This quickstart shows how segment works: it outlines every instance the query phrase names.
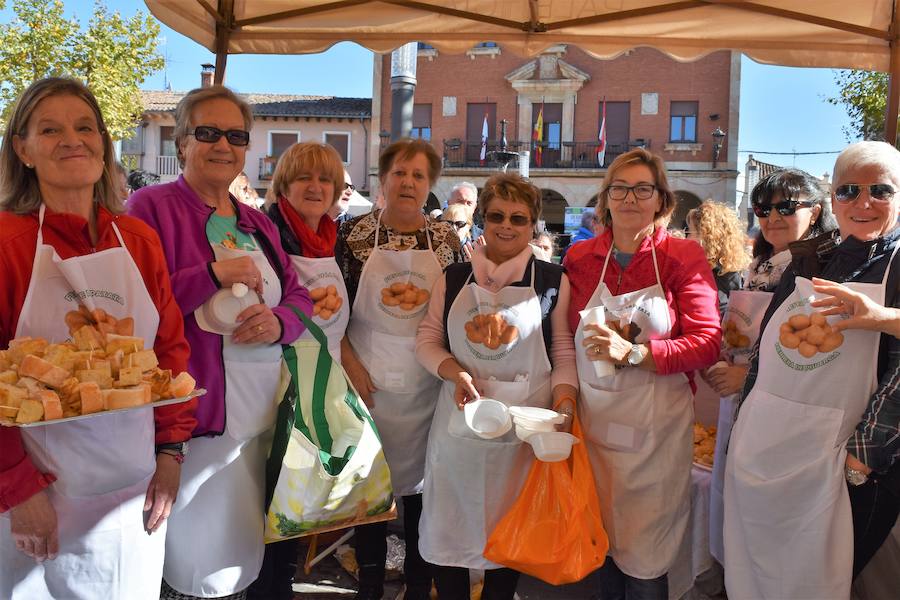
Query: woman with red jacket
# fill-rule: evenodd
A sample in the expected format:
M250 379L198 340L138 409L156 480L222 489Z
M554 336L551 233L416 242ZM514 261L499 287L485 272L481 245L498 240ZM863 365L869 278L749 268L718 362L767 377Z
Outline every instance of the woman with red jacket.
M643 149L636 149L619 156L609 168L598 197L597 216L606 229L600 236L571 247L564 261L572 288L568 322L576 338L576 354L581 394L578 408L585 430L604 523L610 542L609 557L599 572L603 599L668 598L667 574L685 532L690 508L689 486L693 444L693 372L716 362L721 336L716 287L702 248L694 241L671 237L665 229L677 202L668 185L663 160Z
M69 335L64 316L82 304L120 318L134 317L136 334L155 350L161 367L177 373L186 369L189 351L157 234L138 219L120 215L113 147L94 96L82 83L70 79L46 78L31 85L18 100L8 123L0 154L0 318L0 347L7 348L11 339L32 336L62 343ZM179 488L181 466L176 453L160 447L188 440L195 425L195 401L161 408L106 415L23 430L0 426L0 598L157 598L162 572L166 521Z

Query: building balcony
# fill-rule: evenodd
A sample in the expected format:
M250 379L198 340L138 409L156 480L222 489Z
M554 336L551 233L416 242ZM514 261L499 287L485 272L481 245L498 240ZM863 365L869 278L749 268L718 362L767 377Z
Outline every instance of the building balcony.
M581 170L606 168L617 156L637 147L650 148L650 140L638 139L623 143L609 143L601 164L597 141L569 141L557 143L524 141L512 141L507 143L507 150L511 152L530 151L530 169L576 169ZM491 158L491 151L500 149L500 143L494 140L489 140L487 146L487 155L483 162L480 157L483 144L479 141L465 141L457 139L443 140L443 165L445 169L474 168L498 169L501 165ZM510 163L511 169L516 166Z
M156 173L163 177L172 176L176 176L181 173L181 169L177 157L173 156L159 155L156 159Z
M274 171L278 161L278 157L266 156L259 159L258 181L270 181L274 175Z

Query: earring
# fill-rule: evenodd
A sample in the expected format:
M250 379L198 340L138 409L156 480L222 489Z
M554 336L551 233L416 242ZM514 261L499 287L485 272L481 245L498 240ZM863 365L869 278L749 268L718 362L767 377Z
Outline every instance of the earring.
M34 167L34 165L30 163L25 163L25 167L29 169L33 169Z

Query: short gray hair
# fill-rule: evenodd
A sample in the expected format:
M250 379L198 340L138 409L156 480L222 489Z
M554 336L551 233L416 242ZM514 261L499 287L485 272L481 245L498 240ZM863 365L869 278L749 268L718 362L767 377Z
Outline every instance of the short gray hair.
M249 104L229 88L221 85L215 85L207 87L195 88L187 93L179 102L175 110L175 116L174 139L177 158L181 167L184 168L184 157L181 150L182 143L191 132L193 128L192 118L194 109L203 102L215 99L223 99L232 102L240 110L244 123L245 130L250 131L252 127L253 114Z
M839 154L836 160L832 180L834 185L838 185L845 173L865 165L878 165L888 170L896 178L900 181L900 152L892 145L882 141L861 141L849 145Z
M472 183L467 181L463 181L454 185L451 190L451 197L454 192L460 189L467 189L471 191L476 201L478 197L478 191L477 187Z

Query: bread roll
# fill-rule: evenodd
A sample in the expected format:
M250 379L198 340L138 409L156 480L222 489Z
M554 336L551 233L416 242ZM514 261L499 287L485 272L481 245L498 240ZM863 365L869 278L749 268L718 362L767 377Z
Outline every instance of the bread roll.
M124 336L112 334L107 336L106 349L107 354L113 354L120 349L127 355L144 349L144 342L143 338L134 336Z
M18 372L20 377L31 377L51 387L58 387L69 377L69 373L64 369L57 367L50 363L32 354L24 357L19 366Z
M188 372L182 372L172 380L169 386L169 392L173 398L185 397L193 391L196 385L195 379Z
M113 410L140 406L149 402L148 392L149 388L145 389L142 385L132 387L106 390L102 390L104 401L104 406L106 410Z
M16 422L22 424L32 423L40 421L43 417L43 406L41 402L33 399L27 399L22 402L16 417Z
M94 382L83 382L78 385L81 402L81 414L83 415L95 413L103 410L103 397L99 386Z
M41 390L34 399L39 400L42 405L44 420L50 420L59 419L63 417L62 405L59 396L54 392L50 390Z

